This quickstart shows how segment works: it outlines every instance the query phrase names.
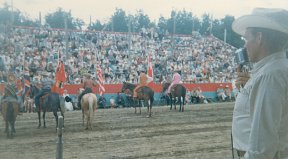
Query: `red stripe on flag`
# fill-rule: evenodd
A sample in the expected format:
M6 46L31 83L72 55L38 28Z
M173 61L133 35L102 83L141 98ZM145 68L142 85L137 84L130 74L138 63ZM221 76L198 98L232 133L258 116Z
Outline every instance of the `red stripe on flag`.
M148 58L148 69L147 73L148 71L148 76L152 78L154 77L153 69L152 62L152 57L151 53L149 53ZM153 82L152 80L151 82Z
M104 80L102 70L99 64L98 66L97 64L96 73L98 77L99 83L99 88L100 96L101 96L105 93Z

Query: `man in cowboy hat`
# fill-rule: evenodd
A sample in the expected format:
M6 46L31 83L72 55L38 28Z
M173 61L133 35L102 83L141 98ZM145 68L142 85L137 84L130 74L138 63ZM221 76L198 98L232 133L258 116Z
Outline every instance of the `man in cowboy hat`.
M36 108L39 108L40 104L40 98L47 93L50 93L51 91L51 87L53 86L54 82L49 76L49 73L47 72L43 72L42 75L42 79L41 84L42 82L42 88L40 92L35 96L35 102Z
M4 95L1 101L2 104L3 103L9 101L17 102L18 104L17 89L15 83L16 82L16 78L14 74L12 73L8 73L7 76L7 83L5 85ZM1 111L1 104L0 105L0 113ZM19 105L18 105L19 107L21 106Z
M250 62L255 64L252 69L250 78L240 92L237 98L233 114L232 130L234 143L233 144L235 148L242 151L245 159L284 159L288 158L288 104L288 97L288 58L287 54L288 34L288 11L283 9L277 9L255 8L251 15L246 15L239 18L233 22L232 29L237 33L241 35L245 38L245 44Z
M83 84L83 87L84 91L78 96L78 108L81 108L81 100L84 95L88 93L93 93L93 92L92 88L95 87L97 83L91 79L91 73L87 72L89 73L85 73L83 74L85 77Z
M5 92L3 98L4 100L7 97L11 97L17 99L18 99L17 96L17 89L15 83L16 82L16 78L14 74L12 73L8 73L7 78L7 82L5 86Z
M153 80L153 78L152 78L147 75L145 70L144 69L140 71L139 80L138 79L139 83L135 88L133 91L133 98L137 98L137 93L140 87L146 86L147 84Z

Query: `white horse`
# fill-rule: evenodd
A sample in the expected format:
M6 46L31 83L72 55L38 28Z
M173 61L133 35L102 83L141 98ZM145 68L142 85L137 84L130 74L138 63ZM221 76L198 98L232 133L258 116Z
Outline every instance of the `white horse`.
M92 123L94 115L94 113L97 108L97 98L95 94L91 93L88 93L84 95L81 100L82 113L83 127L84 125L84 119L86 115L87 124L86 122L86 128L85 128L86 130L91 129L92 131Z

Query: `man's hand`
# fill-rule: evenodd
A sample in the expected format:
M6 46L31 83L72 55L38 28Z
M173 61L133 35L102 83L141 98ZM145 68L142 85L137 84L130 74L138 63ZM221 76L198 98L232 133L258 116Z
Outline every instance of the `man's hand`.
M244 86L250 78L250 76L249 72L241 72L241 70L240 66L238 66L237 71L237 78L235 82L236 87L239 89L241 88L239 87L244 87Z

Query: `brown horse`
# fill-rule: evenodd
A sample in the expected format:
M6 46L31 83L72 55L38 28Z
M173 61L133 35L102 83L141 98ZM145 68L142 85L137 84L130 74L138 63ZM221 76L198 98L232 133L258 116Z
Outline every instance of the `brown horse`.
M95 94L91 93L88 93L84 95L83 96L81 100L82 113L83 127L84 125L84 119L86 115L87 122L86 123L86 128L84 129L88 130L88 129L92 130L92 123L94 115L95 110L97 109L97 98Z
M5 131L7 134L8 139L10 137L12 138L16 132L15 129L15 124L16 118L19 112L19 104L17 100L13 98L9 97L7 97L4 102L4 100L3 100L0 106L1 108L1 113L5 122ZM10 130L9 128L10 125Z
M58 126L58 110L59 110L64 119L65 108L64 103L64 97L61 96L57 93L49 92L39 98L40 104L38 108L36 106L36 110L38 114L38 128L42 127L41 126L41 110L43 113L43 117L42 115L43 121L43 127L46 128L46 112L49 111L53 112L53 114L55 118L56 124L56 129ZM33 97L38 94L40 90L35 86L31 86L31 97ZM35 104L35 101L34 102Z
M150 87L145 86L141 87L140 87L137 92L137 99L134 99L134 101L138 101L140 112L141 115L141 109L140 104L142 107L142 104L147 105L147 109L149 114L150 115L146 117L151 117L152 111L152 106L154 99L154 92ZM135 89L136 85L131 83L123 82L123 85L121 91L124 92L128 89L131 93ZM135 108L135 114L136 112L136 106Z
M173 86L172 85L171 92L172 93L168 94L170 98L170 111L172 108L172 103L174 104L174 108L176 111L176 99L178 100L180 104L180 108L179 111L184 111L185 100L186 94L186 89L183 85L179 84L177 84ZM170 85L170 83L163 83L162 86L163 88L162 92L165 92L168 88ZM182 106L183 103L183 108Z

